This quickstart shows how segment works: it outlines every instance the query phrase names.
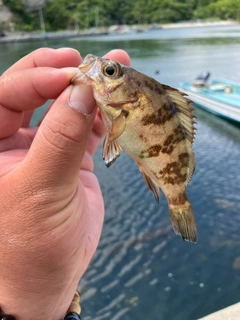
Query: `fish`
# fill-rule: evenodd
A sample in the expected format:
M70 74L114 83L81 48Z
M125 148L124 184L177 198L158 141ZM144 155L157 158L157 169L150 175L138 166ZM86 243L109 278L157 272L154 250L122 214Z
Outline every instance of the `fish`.
M174 88L160 83L154 79L130 67L125 66L116 61L103 58L88 54L80 65L79 70L72 80L73 84L82 84L91 85L93 89L93 94L99 108L101 116L107 131L103 144L103 159L107 167L114 163L123 150L134 160L146 184L153 194L156 201L159 202L160 189L164 194L168 204L169 213L173 229L184 240L196 243L197 239L197 231L192 208L186 195L186 188L191 178L195 168L195 158L192 146L195 135L195 115L191 112L195 109L190 105L192 101L183 93Z

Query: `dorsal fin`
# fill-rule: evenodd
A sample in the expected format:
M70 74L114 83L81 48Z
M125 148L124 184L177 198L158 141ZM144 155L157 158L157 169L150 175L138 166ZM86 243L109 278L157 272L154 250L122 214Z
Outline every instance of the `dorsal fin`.
M188 104L193 102L189 99L185 97L186 95L176 89L166 85L163 85L163 87L166 92L170 97L172 101L175 105L175 107L178 112L178 116L181 123L184 129L184 130L186 137L191 144L193 143L196 128L194 126L196 123L193 119L197 117L191 113L193 112L191 111L196 110Z

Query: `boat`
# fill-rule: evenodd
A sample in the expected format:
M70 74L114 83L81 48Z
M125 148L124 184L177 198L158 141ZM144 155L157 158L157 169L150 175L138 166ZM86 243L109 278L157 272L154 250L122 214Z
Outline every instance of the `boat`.
M204 71L195 79L191 82L180 82L179 85L180 89L179 90L188 95L191 100L200 107L205 109L212 113L231 120L235 121L240 122L240 84L229 80L223 79L215 79L209 82L210 74L208 71Z

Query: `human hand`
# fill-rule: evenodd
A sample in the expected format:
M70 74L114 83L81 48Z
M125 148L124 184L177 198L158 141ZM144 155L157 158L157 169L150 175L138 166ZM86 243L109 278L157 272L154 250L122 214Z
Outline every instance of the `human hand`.
M72 299L78 282L87 267L99 241L103 220L104 207L101 193L97 179L93 173L93 165L92 156L98 146L105 131L96 107L91 88L83 85L74 86L70 84L70 80L76 73L81 60L79 53L72 49L60 49L56 50L44 48L34 51L19 61L4 73L0 78L0 211L1 218L0 257L1 261L0 278L0 305L5 313L13 314L18 320L59 320L65 313ZM31 128L29 124L34 110L50 98L55 100L39 127ZM106 58L115 59L124 64L129 65L129 58L126 53L120 50L115 50L107 53Z

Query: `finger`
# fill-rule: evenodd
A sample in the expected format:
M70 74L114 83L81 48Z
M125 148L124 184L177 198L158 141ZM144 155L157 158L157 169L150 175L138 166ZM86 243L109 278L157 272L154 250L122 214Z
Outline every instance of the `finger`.
M18 167L20 176L22 172L28 171L28 175L34 182L34 188L42 190L51 190L62 188L61 194L58 193L60 197L71 194L75 191L78 180L78 175L82 159L85 153L95 117L96 112L95 101L93 97L91 87L82 85L76 86L69 86L56 100L42 122L37 132L29 151L22 165ZM30 179L26 178L27 182Z
M81 62L81 58L80 54L77 50L70 48L50 49L52 48L41 48L34 51L27 55L17 62L4 73L4 75L10 74L10 73L26 69L29 69L37 67L49 67L58 68L73 67L77 67Z
M33 110L29 110L24 112L23 115L23 120L21 126L22 127L29 127L31 119L32 119L32 116L34 112L34 108Z
M17 152L21 149L23 150L24 149L28 150L32 142L37 131L37 127L32 127L34 128L27 128L29 129L21 128L20 130L10 137L3 139L0 140L0 150L1 156L4 151L14 150L18 149ZM3 168L0 168L0 172L1 170Z
M41 124L43 120L49 111L53 104L54 104L55 100L52 100L48 105L44 112L39 119L37 123L38 128Z
M101 141L101 140L107 132L107 131L101 117L99 110L98 110L94 123L92 132L90 137L87 151L88 151L90 155L93 155L98 147Z
M103 56L105 58L109 59L116 60L122 64L128 66L130 66L130 58L128 54L123 50L119 49L116 49L112 50L108 53Z
M52 67L56 68L73 67L77 67L81 62L81 58L80 54L77 50L70 48L50 49L52 48L40 48L27 55L20 60L7 70L3 75L7 75L13 72L38 67ZM22 126L25 127L29 126L30 121L35 110L33 109L24 113ZM18 120L21 121L18 116Z
M70 84L70 80L77 71L77 68L66 68L60 69L41 67L40 68L28 69L11 73L0 77L0 115L1 119L0 132L0 139L8 137L15 133L21 126L24 119L23 116L23 111L31 111L45 103L49 99L54 99Z
M33 69L26 69L18 72L14 72L9 75L3 76L0 79L0 104L6 108L17 112L31 110L40 106L49 99L54 99L69 85L71 77L79 70L76 68L66 68L60 69L45 67L40 67Z
M44 110L39 111L39 114L35 116L38 116L38 121L36 122L34 122L34 126L36 126L38 127L41 123L43 119L47 113L51 106L54 102L54 100L49 100L46 105L42 106L43 107L42 109ZM34 114L35 110L24 111L24 118L22 124L22 128L28 128L32 119L32 115Z

